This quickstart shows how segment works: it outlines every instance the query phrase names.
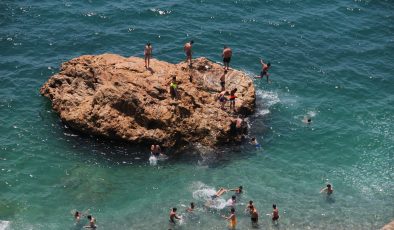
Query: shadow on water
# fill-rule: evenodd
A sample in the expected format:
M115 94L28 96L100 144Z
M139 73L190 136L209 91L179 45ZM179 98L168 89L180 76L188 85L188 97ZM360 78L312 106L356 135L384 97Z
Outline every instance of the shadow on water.
M80 132L72 129L62 122L58 115L50 109L51 104L48 100L44 105L42 110L37 113L41 121L50 130L51 136L55 138L59 141L63 141L70 149L73 153L79 153L84 156L94 156L94 162L112 165L119 165L128 164L145 165L149 163L150 149L150 143L145 146L138 144L134 144L121 140L114 140L103 137L86 134ZM164 165L177 163L186 164L193 164L212 168L221 167L226 164L249 156L251 154L255 154L256 148L249 143L251 137L255 135L262 135L271 131L264 125L264 119L252 116L248 118L249 128L249 135L245 136L244 140L240 143L232 143L215 148L211 148L194 143L176 150L168 148L162 148L163 152L170 158L161 164Z

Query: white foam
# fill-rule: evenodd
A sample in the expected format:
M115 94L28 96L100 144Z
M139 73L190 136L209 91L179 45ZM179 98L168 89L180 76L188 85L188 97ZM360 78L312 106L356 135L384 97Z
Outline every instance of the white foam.
M9 230L10 228L10 223L12 222L8 221L4 221L0 220L0 230Z
M225 208L227 203L223 198L219 197L212 200L212 196L216 193L216 190L212 187L210 187L201 182L195 182L192 187L194 190L193 195L192 195L195 200L204 201L206 206L210 208L217 209L221 209Z
M154 166L158 165L157 164L158 159L154 156L152 154L149 158L149 161L150 165Z
M272 91L270 91L256 90L257 103L258 103L256 107L257 113L256 111L256 116L263 116L269 114L270 112L269 108L274 105L280 102L280 100L277 93Z

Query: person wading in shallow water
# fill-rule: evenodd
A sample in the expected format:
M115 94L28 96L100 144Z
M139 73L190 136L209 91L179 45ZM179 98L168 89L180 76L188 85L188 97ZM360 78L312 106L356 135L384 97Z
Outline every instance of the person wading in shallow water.
M274 205L273 203L272 221L275 222L279 219L279 211L275 203Z
M185 44L184 47L184 51L186 55L186 62L190 62L189 63L190 68L192 65L192 46L194 43L194 42L192 39L191 41Z
M226 219L227 220L229 220L229 228L231 229L235 229L237 224L237 219L235 213L235 209L233 208L231 208L230 215L227 217L223 215L222 217Z
M175 219L176 219L180 220L181 218L176 214L177 208L175 208L175 207L171 209L169 218L169 222L173 224L176 224Z

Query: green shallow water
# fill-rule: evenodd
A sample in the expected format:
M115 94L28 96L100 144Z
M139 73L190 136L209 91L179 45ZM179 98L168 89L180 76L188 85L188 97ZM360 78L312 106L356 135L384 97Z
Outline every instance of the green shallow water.
M121 1L110 3L102 1L0 1L0 186L0 229L81 229L84 223L75 225L71 214L73 210L89 210L96 218L100 229L226 229L227 223L219 215L228 214L228 210L203 209L204 200L200 197L220 187L235 187L242 184L246 190L237 204L238 229L251 229L249 218L242 210L250 199L254 200L260 215L260 229L378 229L394 217L393 166L394 134L394 55L394 6L391 1L348 1L342 0L327 2L305 1L174 1ZM264 148L256 149L247 144L224 148L214 154L189 152L151 167L148 162L148 147L128 145L80 135L68 129L51 109L50 102L39 95L38 89L57 69L62 62L83 54L116 53L126 56L141 55L143 44L148 40L153 43L156 58L176 63L183 59L182 44L189 39L195 39L195 54L219 61L222 44L230 45L235 53L231 65L254 76L259 72L258 58L262 56L272 63L272 84L256 79L257 97L257 112L249 118L251 135L256 137ZM175 206L185 218L179 226L168 226L169 209ZM281 217L278 226L273 225L266 214L271 212L272 203L278 204ZM330 200L319 194L319 190L328 182L333 184L335 192ZM197 203L197 211L194 216L187 216L184 210L191 200ZM306 114L312 116L312 125L305 125L301 121Z

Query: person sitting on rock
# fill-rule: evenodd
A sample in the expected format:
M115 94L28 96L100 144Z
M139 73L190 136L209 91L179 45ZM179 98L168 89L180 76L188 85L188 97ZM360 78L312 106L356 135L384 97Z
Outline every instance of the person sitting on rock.
M178 99L178 92L177 87L178 89L176 78L174 75L172 78L172 81L170 85L170 93L172 98L174 99Z
M226 104L228 99L227 99L226 95L229 93L226 91L221 91L223 92L219 93L218 99L221 105L221 109L225 110L226 108L225 109L225 104Z
M229 97L230 103L230 110L233 109L235 113L235 100L236 98L235 93L237 92L237 88L236 88L232 90L231 89L230 95L230 99Z

